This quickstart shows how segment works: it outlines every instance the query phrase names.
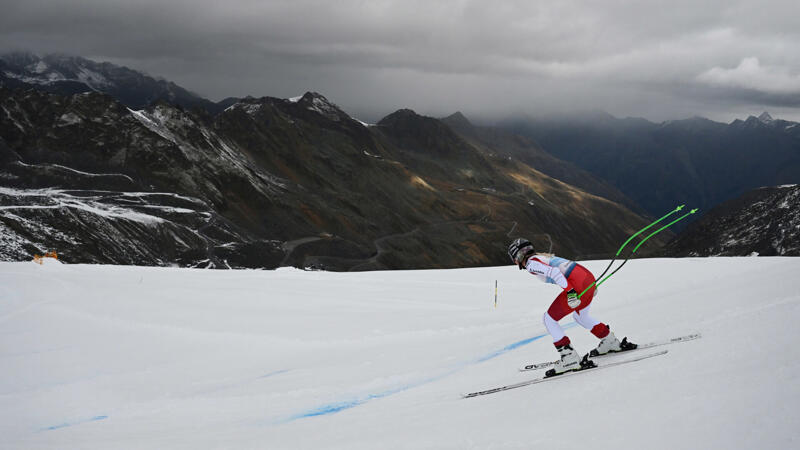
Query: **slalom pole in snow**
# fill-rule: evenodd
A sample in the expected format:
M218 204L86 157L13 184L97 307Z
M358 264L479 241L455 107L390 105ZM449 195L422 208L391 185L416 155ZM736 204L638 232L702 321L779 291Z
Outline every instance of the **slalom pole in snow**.
M625 241L619 249L615 256L597 280L581 292L578 296L579 298L586 292L594 286L598 286L604 282L622 268L644 242L675 223L695 213L699 210L695 208L664 226L651 233L644 238L639 243L625 259L622 264L618 267L610 274L604 278L605 275L619 256L628 243L636 237L673 214L682 210L686 205L680 205L672 211L635 233Z
M495 282L495 289L494 306L496 310L497 304L497 296L498 292L497 279Z

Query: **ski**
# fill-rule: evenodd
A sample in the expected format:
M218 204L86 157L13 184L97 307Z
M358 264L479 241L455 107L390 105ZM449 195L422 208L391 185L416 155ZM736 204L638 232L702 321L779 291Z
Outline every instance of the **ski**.
M596 367L588 368L564 373L556 376L537 378L518 383L481 391L464 394L461 398L470 398L499 392L536 384L548 381L562 379L571 376L603 369L646 359L666 354L669 350L662 350L662 351L630 358L628 359L606 363L598 363Z
M590 358L595 359L627 352L646 349L666 345L693 340L701 337L700 333L695 333L687 335L664 340L660 340L638 345L636 348L619 352L612 352L602 355L590 355ZM537 370L549 367L555 364L557 361L549 361L540 363L525 365L518 370L522 372L528 371Z

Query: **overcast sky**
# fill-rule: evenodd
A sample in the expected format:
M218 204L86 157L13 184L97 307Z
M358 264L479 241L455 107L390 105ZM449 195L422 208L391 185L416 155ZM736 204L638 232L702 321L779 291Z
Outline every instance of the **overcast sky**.
M312 90L320 92L354 116L373 121L397 109L410 108L427 115L442 116L461 109L468 117L489 119L512 113L547 114L556 111L602 109L618 116L639 116L658 121L699 115L725 121L767 110L775 116L800 121L800 31L797 1L675 0L668 2L605 0L601 1L537 0L490 2L483 0L343 0L339 1L295 0L86 0L4 0L0 6L0 50L30 50L38 53L59 52L119 63L173 81L211 100L244 95L290 97Z

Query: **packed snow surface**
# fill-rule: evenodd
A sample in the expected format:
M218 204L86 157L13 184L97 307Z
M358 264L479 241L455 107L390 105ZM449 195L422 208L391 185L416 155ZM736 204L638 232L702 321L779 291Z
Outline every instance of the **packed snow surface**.
M517 372L521 364L553 360L556 354L540 318L558 289L512 267L474 269L351 273L308 272L292 269L273 271L211 271L184 269L25 263L0 263L0 449L234 448L239 449L449 449L482 448L554 449L797 448L800 419L800 327L800 259L783 258L636 259L601 287L591 314L611 325L616 334L643 342L701 332L702 339L669 346L665 356L472 399L461 399L461 394L540 377L541 372ZM563 322L577 350L588 351L598 340L566 318ZM606 266L606 260L585 263L596 274ZM494 305L494 280L499 282L499 301Z

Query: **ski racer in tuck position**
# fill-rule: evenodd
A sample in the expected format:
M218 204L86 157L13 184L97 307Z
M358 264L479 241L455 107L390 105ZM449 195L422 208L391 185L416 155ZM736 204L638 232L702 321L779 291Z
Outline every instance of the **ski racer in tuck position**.
M636 348L635 344L628 342L626 337L621 343L608 326L589 315L590 305L596 293L595 278L589 270L573 261L546 254L536 253L532 244L527 240L519 238L512 242L508 249L508 255L520 270L524 269L544 282L555 284L563 289L543 315L544 325L553 339L556 348L561 358L545 376L551 376L585 368L581 357L574 349L558 322L570 313L576 322L601 340L598 345L591 353L592 356ZM592 287L579 298L579 294L590 286Z

